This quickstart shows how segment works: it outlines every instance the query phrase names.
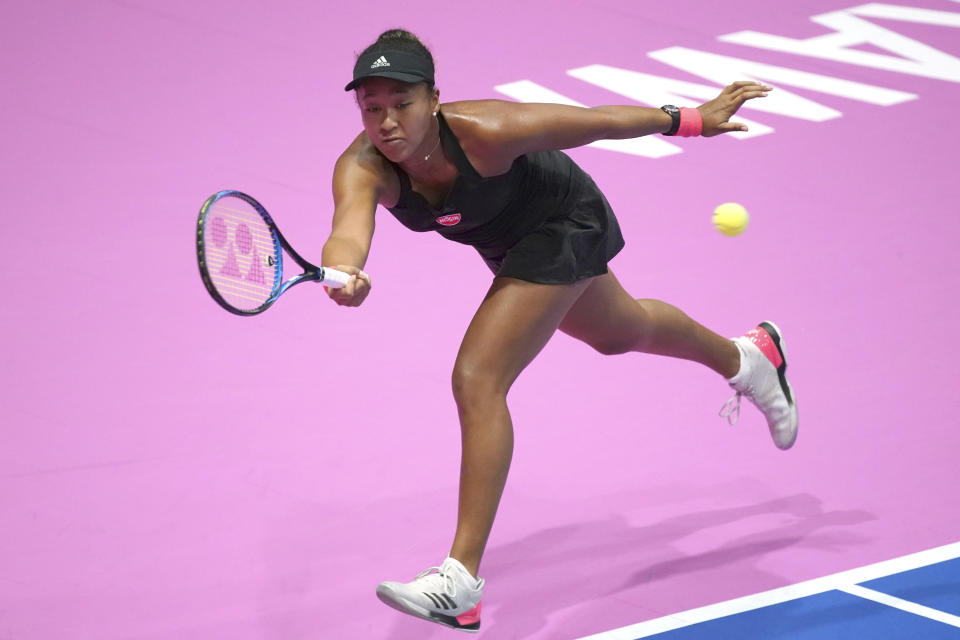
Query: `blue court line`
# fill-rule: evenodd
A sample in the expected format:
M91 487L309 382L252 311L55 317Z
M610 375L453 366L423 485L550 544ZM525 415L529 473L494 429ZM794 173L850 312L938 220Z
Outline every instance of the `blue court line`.
M960 542L821 578L600 633L578 640L637 640L641 638L657 638L661 640L722 640L726 638L775 640L781 638L808 640L832 638L869 638L878 640L898 638L960 638Z

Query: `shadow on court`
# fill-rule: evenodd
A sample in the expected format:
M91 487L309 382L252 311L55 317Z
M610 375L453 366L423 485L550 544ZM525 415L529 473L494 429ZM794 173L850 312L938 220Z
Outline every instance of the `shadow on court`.
M873 514L859 510L824 511L819 499L807 493L747 505L682 514L647 526L631 526L623 516L543 530L514 543L491 550L483 573L489 584L490 614L486 618L489 635L496 638L526 638L544 629L550 619L567 608L595 603L599 616L603 616L601 603L616 595L622 601L653 609L664 604L664 593L689 593L692 582L702 583L712 574L715 580L724 580L722 568L728 568L747 584L783 584L783 580L756 567L766 555L794 547L839 552L869 541L859 534L838 529L876 520ZM719 546L706 552L689 554L679 550L685 538L760 516L775 517L785 522L778 526L764 526L761 531L724 541L724 531L716 531Z

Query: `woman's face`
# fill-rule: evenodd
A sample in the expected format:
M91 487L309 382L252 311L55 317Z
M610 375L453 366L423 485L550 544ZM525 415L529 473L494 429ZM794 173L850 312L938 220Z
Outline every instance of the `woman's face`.
M439 107L438 90L428 90L426 83L410 84L387 78L375 77L365 80L356 92L365 130L372 143L392 162L397 163L429 153L436 143L437 136L433 125L434 119L433 114Z

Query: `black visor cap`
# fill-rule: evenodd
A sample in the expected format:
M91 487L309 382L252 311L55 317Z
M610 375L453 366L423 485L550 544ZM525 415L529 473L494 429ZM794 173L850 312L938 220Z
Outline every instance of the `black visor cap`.
M345 86L345 91L350 91L358 87L364 79L371 77L384 77L408 83L426 82L432 85L434 81L434 68L430 60L421 56L406 52L392 51L382 51L361 55L356 62L353 73L353 80Z

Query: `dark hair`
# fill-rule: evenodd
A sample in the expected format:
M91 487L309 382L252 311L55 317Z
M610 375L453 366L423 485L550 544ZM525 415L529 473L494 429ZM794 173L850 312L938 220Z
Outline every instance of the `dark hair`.
M403 29L391 29L380 34L376 41L361 52L357 57L372 53L379 53L385 51L399 51L419 56L428 60L431 66L434 66L434 60L430 51L415 34ZM429 90L434 90L434 82L426 82Z

